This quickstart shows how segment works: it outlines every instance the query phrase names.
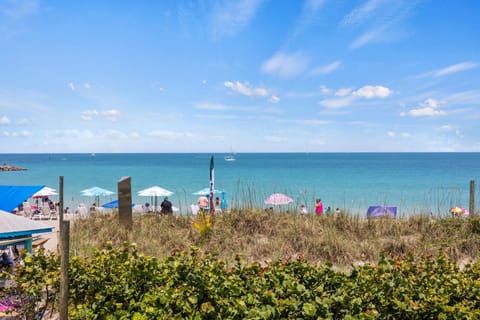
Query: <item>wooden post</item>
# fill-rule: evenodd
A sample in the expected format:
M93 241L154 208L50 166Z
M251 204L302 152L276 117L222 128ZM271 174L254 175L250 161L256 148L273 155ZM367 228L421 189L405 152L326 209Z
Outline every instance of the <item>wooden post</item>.
M62 221L60 237L61 246L60 244L61 252L61 263L60 286L60 301L59 314L60 320L67 320L68 318L69 280L68 272L69 264L69 245L70 225L70 221L66 220L67 221Z
M128 177L123 177L119 180L118 185L118 199L119 217L119 223L129 229L132 229L133 220L132 217L132 206L131 183L131 178L127 176Z
M64 202L63 204L64 199L63 186L63 181L64 177L63 176L59 176L59 204L58 208L59 212L59 227L62 228L62 223L64 219Z
M475 182L474 180L470 180L470 189L469 206L469 211L471 216L475 216L475 205L474 207L475 199Z

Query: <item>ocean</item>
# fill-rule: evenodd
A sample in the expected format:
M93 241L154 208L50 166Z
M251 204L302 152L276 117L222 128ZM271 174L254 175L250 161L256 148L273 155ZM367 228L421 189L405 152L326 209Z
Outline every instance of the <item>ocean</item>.
M400 216L434 213L438 216L447 215L450 207L457 206L468 208L470 179L477 183L480 172L480 153L237 153L235 161L224 161L225 154L213 154L215 163L215 189L225 190L230 207L268 207L262 202L271 193L284 193L294 200L293 204L277 209L297 212L301 204L305 204L312 213L315 199L320 197L325 207L338 208L356 214L364 215L369 205L396 205ZM94 199L80 195L80 191L95 186L117 192L117 183L123 176L130 176L132 183L132 199L134 203L141 204L154 200L136 195L138 191L156 185L176 193L170 199L182 212L186 212L191 203L196 203L197 197L191 193L209 187L210 154L0 154L0 163L24 167L28 171L0 172L0 185L31 185L42 184L58 189L59 176L64 176L64 204L74 210L80 203L92 204ZM117 196L101 197L101 203L114 200ZM480 197L476 190L476 209Z

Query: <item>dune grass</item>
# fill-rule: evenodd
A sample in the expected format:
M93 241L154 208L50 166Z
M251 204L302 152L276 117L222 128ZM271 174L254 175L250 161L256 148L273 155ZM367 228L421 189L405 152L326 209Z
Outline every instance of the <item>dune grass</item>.
M106 241L111 241L115 244L120 244L126 241L136 243L140 252L160 258L170 255L173 250L187 250L194 245L205 251L215 251L219 257L232 262L238 254L248 261L264 262L301 256L313 263L322 263L329 262L341 268L357 263L377 261L382 255L411 253L416 256L424 255L443 256L459 261L478 258L480 246L480 218L457 219L445 218L433 221L428 216L415 216L398 219L365 219L357 216L346 214L326 216L306 216L283 213L269 213L262 210L249 209L240 211L234 210L230 213L215 215L212 229L208 237L202 237L192 226L192 216L170 216L150 215L134 216L132 230L126 230L118 223L118 212L107 215L97 215L84 219L76 219L72 226L70 247L76 255L91 255L93 247L102 247Z

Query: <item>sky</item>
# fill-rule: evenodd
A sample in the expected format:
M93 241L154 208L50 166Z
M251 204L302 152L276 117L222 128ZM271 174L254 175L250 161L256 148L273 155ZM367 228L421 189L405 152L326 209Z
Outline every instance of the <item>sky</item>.
M305 0L279 1L275 0L111 1L0 0L0 153L203 152L209 153L250 152L480 152L480 2L476 0Z

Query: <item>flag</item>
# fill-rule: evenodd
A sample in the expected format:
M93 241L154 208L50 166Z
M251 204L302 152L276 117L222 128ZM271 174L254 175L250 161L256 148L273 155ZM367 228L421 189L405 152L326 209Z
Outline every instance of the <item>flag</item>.
M214 198L213 200L214 194L214 161L213 154L210 161L210 213L214 213L215 209L214 204Z

